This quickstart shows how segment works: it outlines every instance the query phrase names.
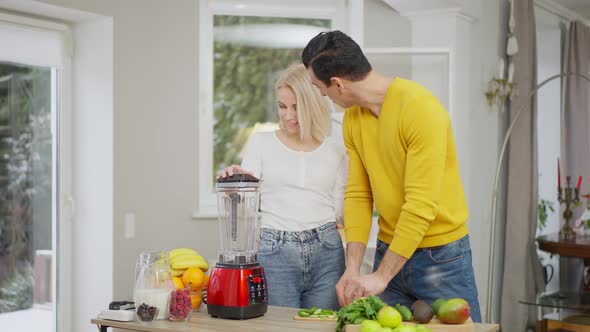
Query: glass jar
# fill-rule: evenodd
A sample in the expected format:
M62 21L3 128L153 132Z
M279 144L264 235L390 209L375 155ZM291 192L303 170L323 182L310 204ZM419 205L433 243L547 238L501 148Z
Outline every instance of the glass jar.
M139 256L136 262L135 273L135 283L133 296L138 317L141 321L149 321L150 314L155 313L153 319L167 319L169 310L170 293L174 288L170 268L169 252L165 251L157 252L142 252Z
M172 321L185 321L190 319L191 313L193 309L191 299L191 292L190 288L186 287L172 291L170 296L169 319Z

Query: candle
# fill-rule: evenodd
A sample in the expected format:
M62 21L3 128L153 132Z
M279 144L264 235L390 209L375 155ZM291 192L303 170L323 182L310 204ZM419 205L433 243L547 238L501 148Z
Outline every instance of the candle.
M558 169L558 188L561 188L561 179L560 170L560 166L559 157L557 161Z
M502 79L504 79L504 69L505 65L504 60L502 57L500 57L498 67L498 74L497 78Z
M580 190L582 181L582 176L579 176L578 182L576 187L578 191Z
M508 82L512 83L514 74L514 67L513 63L510 63L508 69Z

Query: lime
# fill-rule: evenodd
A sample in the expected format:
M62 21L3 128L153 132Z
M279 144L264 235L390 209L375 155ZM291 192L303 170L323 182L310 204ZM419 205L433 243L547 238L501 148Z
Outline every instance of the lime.
M417 332L417 330L414 326L406 325L402 325L393 330L393 332Z
M361 332L377 332L381 327L381 325L378 321L366 319L367 320L362 321L361 326Z
M431 330L424 325L416 325L416 332L432 332Z
M432 305L432 308L435 315L438 316L440 307L442 306L442 304L446 302L446 299L442 298L438 298Z
M395 328L399 326L402 321L402 317L400 313L396 309L391 306L385 305L387 306L382 307L377 314L377 319L380 324L385 327Z
M393 332L393 330L391 328L387 327L383 327L379 328L376 332Z

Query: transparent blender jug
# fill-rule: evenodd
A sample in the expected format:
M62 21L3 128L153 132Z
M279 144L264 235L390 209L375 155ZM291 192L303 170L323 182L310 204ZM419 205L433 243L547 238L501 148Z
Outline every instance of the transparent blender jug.
M218 179L216 186L218 198L218 214L220 230L221 250L219 253L219 262L229 264L247 264L257 262L256 253L258 249L260 237L260 222L258 218L259 202L259 181L257 178L247 174L235 174L225 178Z

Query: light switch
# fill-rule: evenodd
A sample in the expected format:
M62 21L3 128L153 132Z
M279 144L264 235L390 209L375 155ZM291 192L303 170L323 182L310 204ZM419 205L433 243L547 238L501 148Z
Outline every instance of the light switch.
M133 213L126 213L124 217L124 237L125 239L129 239L134 238L135 234L135 214Z

